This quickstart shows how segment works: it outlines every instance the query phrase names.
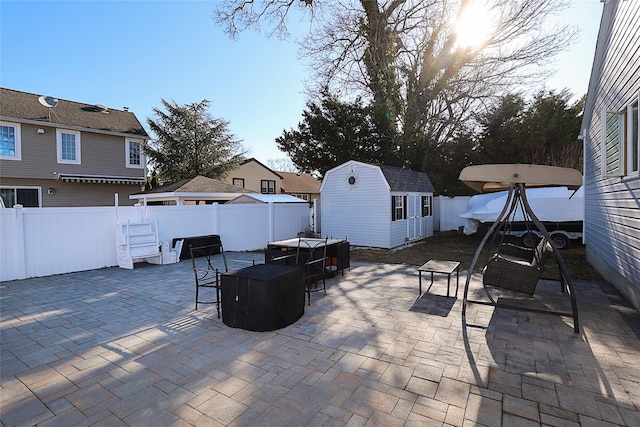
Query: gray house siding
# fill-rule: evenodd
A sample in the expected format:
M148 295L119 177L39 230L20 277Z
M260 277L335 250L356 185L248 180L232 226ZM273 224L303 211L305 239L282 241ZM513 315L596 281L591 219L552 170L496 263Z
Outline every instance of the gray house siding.
M0 188L7 203L25 203L29 206L36 206L32 196L34 189L38 189L38 202L42 207L65 206L93 206L114 205L114 193L119 193L119 202L126 206L136 202L128 196L141 191L146 172L143 154L140 165L128 166L127 140L135 140L143 144L149 137L133 113L60 99L51 110L40 104L38 95L11 89L0 88L0 120L7 126L16 126L21 154L18 158L8 158L13 154L5 154L0 161ZM58 162L58 129L79 134L79 163ZM31 193L20 200L20 191ZM53 188L53 195L47 192L48 188Z
M145 170L141 168L127 168L125 156L125 136L104 135L85 131L80 131L81 164L73 164L57 163L57 157L56 128L26 124L21 124L22 154L22 160L0 160L0 165L3 177L45 179L56 179L54 172L59 173L94 175L127 176L144 178ZM45 129L45 134L38 134L37 129Z
M582 127L585 147L584 169L585 189L585 226L584 241L587 247L587 258L605 278L617 287L636 308L640 308L640 177L638 172L624 171L620 177L607 177L603 171L604 112L620 112L640 98L640 9L640 1L613 1L605 2Z

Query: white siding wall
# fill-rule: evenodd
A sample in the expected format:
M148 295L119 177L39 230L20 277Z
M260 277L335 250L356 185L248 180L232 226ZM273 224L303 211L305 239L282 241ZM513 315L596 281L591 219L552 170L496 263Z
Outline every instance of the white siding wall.
M347 238L352 245L390 248L390 221L391 201L388 186L379 168L375 166L355 163L355 169L353 174L356 178L356 183L352 185L348 184L348 179L351 174L349 168L350 162L327 172L323 181L321 197L321 228L323 236L332 236L336 238Z
M588 96L583 127L587 132L585 137L585 242L589 261L639 309L640 305L640 179L638 175L619 178L604 178L601 168L602 116L603 111L619 111L639 97L640 87L640 1L611 1L604 4L604 17L601 27ZM613 12L613 17L610 21L606 15Z

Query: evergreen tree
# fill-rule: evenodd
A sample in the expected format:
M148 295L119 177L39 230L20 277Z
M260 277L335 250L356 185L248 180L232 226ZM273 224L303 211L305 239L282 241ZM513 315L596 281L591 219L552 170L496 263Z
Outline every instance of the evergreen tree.
M219 118L213 118L208 112L210 103L207 99L197 103L181 105L161 99L166 112L153 108L155 120L148 118L147 122L157 138L145 147L145 152L161 181L171 182L200 175L215 179L220 179L237 166L244 157L245 153L240 141L228 131L229 122Z
M326 89L323 91L320 104L308 102L307 107L303 112L303 120L298 124L298 128L283 132L282 136L275 139L279 149L288 154L295 166L302 172L312 173L323 176L326 171L340 164L353 159L364 162L378 164L393 164L393 159L387 157L381 147L381 136L374 122L372 109L363 105L360 99L352 103L341 102Z

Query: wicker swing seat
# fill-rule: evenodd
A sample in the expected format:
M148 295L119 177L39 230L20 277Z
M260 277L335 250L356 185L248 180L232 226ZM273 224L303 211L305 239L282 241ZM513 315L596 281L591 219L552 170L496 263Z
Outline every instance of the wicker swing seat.
M507 243L501 246L500 252L493 255L488 261L483 271L483 284L486 286L491 286L530 295L534 294L537 284L540 279L543 266L553 251L552 247L546 239L541 239L535 249L521 247L513 244Z
M466 308L468 302L476 302L504 308L573 317L574 332L579 334L579 323L577 303L573 286L568 270L560 253L557 249L544 225L534 213L527 199L525 188L552 186L565 186L569 189L577 190L582 184L582 174L574 169L542 165L506 164L469 165L461 171L459 179L473 189L482 192L508 190L507 199L502 210L491 226L479 245L469 268L465 284L462 311L463 326L466 327ZM571 303L571 312L558 311L551 309L502 303L494 298L489 291L490 288L498 288L523 293L532 296L541 277L543 265L552 254L559 269L561 291L569 296ZM504 236L508 235L519 210L528 225L534 226L544 237L533 250L505 243ZM483 289L490 302L482 301L470 301L468 297L472 276L481 253L489 240L491 240L487 257L482 275Z

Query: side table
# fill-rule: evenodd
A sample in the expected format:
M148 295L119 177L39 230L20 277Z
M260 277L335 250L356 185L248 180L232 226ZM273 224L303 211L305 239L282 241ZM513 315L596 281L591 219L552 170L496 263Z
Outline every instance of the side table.
M456 274L456 290L455 297L457 298L459 282L459 262L449 261L430 260L418 268L419 276L419 295L422 295L422 282L421 278L422 272L426 272L431 273L431 284L429 288L433 285L434 273L448 274L447 285L447 298L449 297L450 291L450 281L451 275L455 270Z

